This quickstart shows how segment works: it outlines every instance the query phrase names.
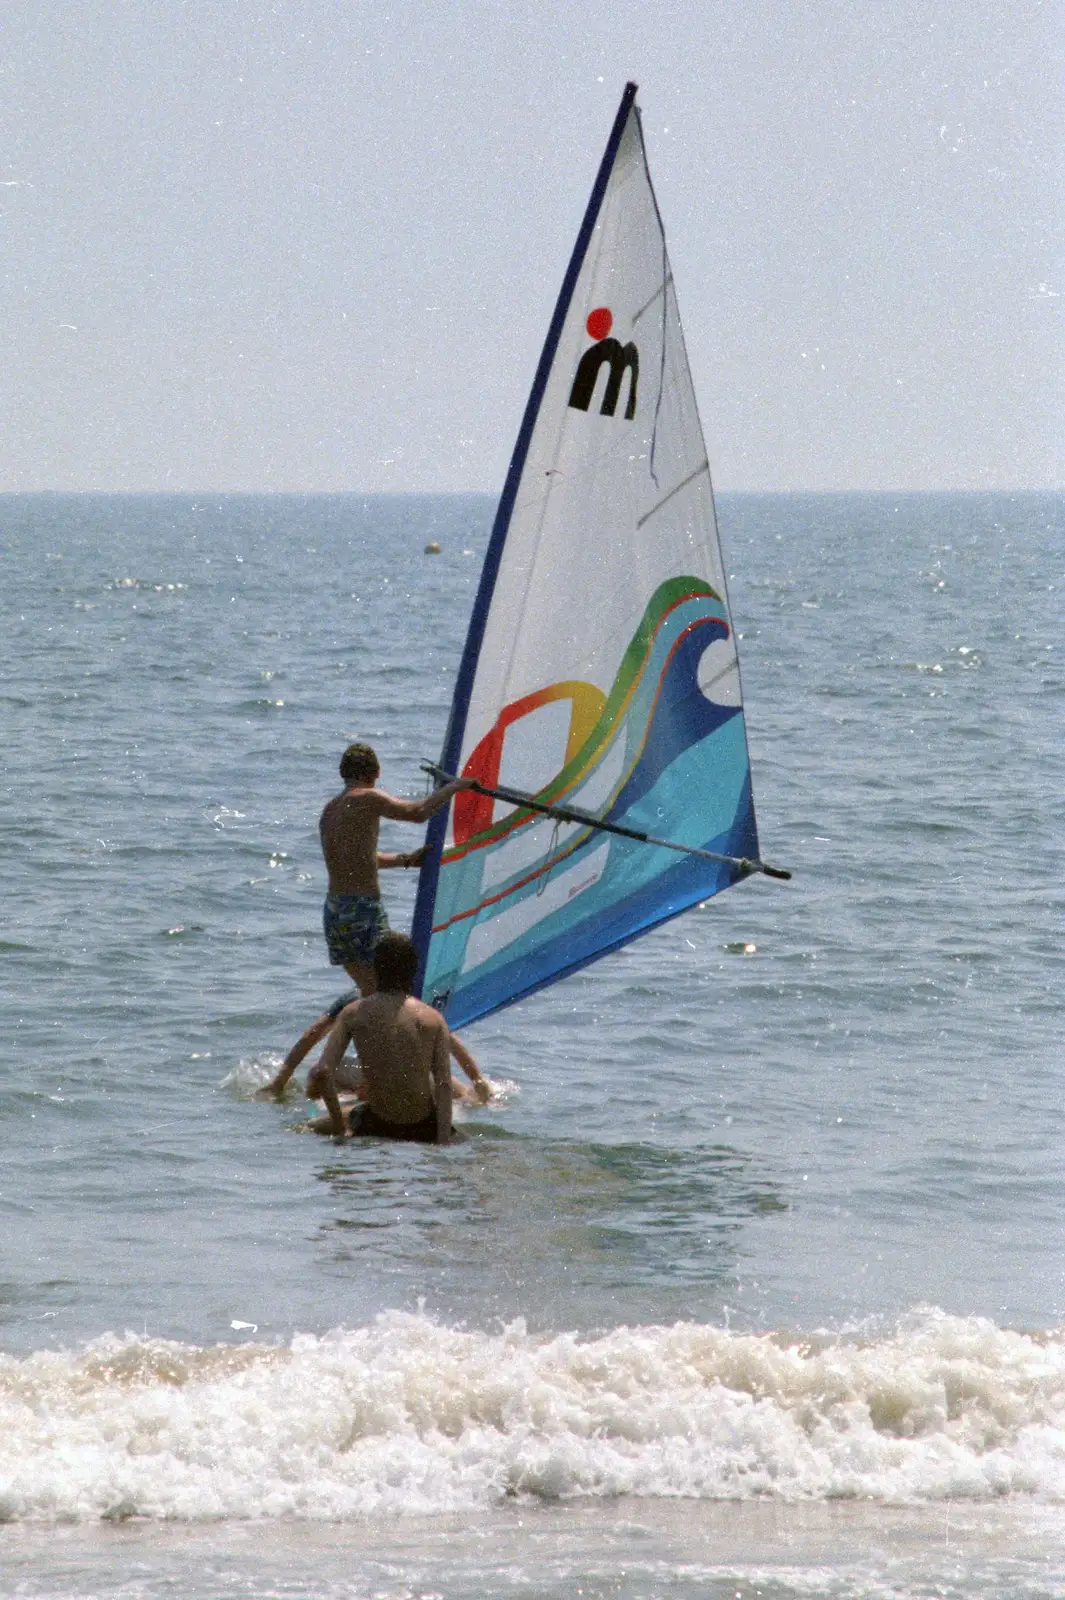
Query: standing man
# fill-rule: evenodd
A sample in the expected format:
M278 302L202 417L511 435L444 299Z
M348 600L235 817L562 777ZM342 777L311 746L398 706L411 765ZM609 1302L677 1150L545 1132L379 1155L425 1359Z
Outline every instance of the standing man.
M329 878L323 918L331 965L343 965L358 987L340 998L308 1027L286 1057L281 1069L261 1093L280 1098L295 1070L315 1045L328 1035L345 1007L376 988L373 965L374 949L389 926L380 899L378 873L382 868L420 866L424 849L407 853L381 852L377 848L380 817L423 824L447 804L455 792L474 786L471 779L454 779L419 802L396 799L375 788L380 769L376 754L368 744L354 744L345 751L339 765L346 790L325 805L320 820L320 836ZM491 1087L462 1041L450 1034L450 1051L473 1085L473 1100L483 1105L491 1096ZM362 1082L357 1064L345 1077L342 1069L338 1081L343 1088L359 1090ZM307 1094L316 1099L321 1091L320 1066L308 1077ZM467 1098L469 1092L454 1085L456 1098Z
M346 789L327 803L320 817L320 838L328 874L328 889L324 910L324 928L331 964L343 966L364 996L374 991L373 955L377 942L389 927L380 899L379 869L421 865L423 849L402 853L378 851L380 818L419 824L427 823L458 791L473 787L473 779L460 778L451 781L419 801L397 799L376 788L380 767L374 750L367 744L353 744L343 753L339 769Z

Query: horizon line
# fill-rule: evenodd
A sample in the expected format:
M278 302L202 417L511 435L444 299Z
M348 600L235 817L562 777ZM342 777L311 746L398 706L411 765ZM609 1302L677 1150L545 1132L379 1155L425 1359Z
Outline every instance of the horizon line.
M39 488L0 488L0 498L43 496L188 498L192 497L295 498L478 498L498 500L501 491L488 489L418 489L224 488L202 487L181 489L165 488ZM742 495L796 496L801 495L878 495L882 496L955 494L968 495L1065 494L1065 483L1036 485L1022 484L1005 486L841 487L812 487L772 488L747 486L715 487L715 496Z

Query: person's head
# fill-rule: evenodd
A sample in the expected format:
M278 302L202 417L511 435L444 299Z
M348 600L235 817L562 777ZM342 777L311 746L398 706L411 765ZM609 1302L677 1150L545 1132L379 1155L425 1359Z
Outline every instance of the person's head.
M381 936L374 950L373 963L378 991L398 991L408 994L412 992L417 974L418 954L413 942L404 934L389 930Z
M342 755L339 766L340 774L346 785L361 784L374 784L379 776L380 769L378 759L372 747L364 743L356 743L349 746Z

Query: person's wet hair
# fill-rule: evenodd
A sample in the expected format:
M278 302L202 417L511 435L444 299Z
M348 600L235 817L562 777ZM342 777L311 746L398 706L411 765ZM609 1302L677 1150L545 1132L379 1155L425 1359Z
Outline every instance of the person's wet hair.
M389 931L382 935L374 950L373 964L378 990L399 990L408 994L412 992L417 974L418 954L415 946L407 936L399 932Z
M364 743L356 743L351 745L344 751L339 764L340 775L346 784L362 782L371 783L375 781L380 771L378 759L372 747Z

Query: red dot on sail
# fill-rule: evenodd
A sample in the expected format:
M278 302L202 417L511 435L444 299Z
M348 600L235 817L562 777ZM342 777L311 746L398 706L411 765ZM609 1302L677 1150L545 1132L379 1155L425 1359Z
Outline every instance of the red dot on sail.
M601 307L593 310L589 315L586 323L587 331L591 338L597 341L604 339L609 335L613 322L612 312L607 308Z

